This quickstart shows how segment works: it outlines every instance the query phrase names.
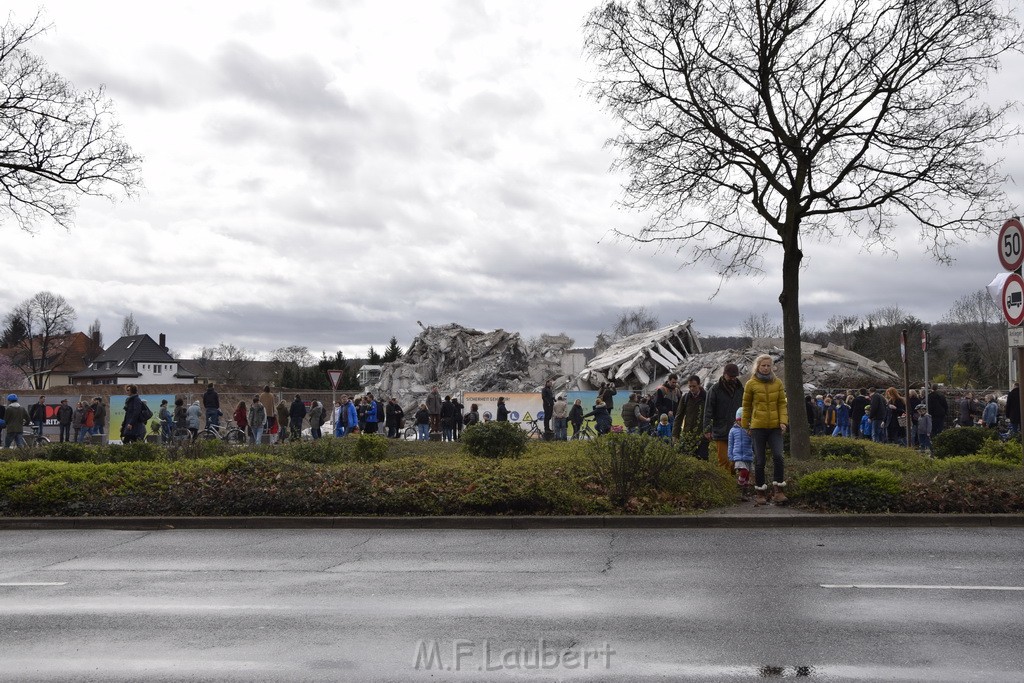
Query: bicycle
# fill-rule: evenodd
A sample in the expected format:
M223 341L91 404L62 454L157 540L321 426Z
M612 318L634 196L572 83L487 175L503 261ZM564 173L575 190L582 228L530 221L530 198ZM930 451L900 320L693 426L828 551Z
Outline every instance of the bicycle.
M50 439L42 434L39 425L31 425L31 435L27 436L26 443L28 447L43 446L50 444Z
M585 419L581 428L572 437L573 440L591 440L598 437L598 433L590 427L595 421L591 419Z
M205 428L196 435L195 440L220 440L233 445L243 445L247 443L246 432L236 426L232 426L233 422L230 422L224 426L217 424L207 424Z
M533 439L544 440L544 432L542 428L538 426L539 419L529 420L524 422L531 425L531 429L527 433L527 439Z

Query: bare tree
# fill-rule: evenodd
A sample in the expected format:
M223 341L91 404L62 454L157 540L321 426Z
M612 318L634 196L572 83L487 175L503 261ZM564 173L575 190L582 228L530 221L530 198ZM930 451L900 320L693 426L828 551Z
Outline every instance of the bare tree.
M830 317L826 324L826 332L829 337L837 340L843 346L847 348L852 348L853 335L856 329L860 326L861 322L859 316L851 315L835 315Z
M232 344L222 343L215 347L203 347L197 363L219 382L227 384L237 383L247 372L255 359L254 355L245 349L236 346ZM214 364L207 361L218 361Z
M782 326L772 321L770 317L766 314L757 315L751 314L741 324L741 334L753 340L765 338L775 338L781 336L782 332Z
M1001 384L1008 375L1007 332L1002 313L985 288L981 288L957 299L944 317L943 322L959 325L969 330L969 348L975 349L974 360L979 374L978 381L987 384Z
M308 347L294 345L276 349L271 352L271 361L282 363L293 363L299 367L309 367L315 364L316 360L310 351Z
M140 327L135 318L133 312L129 312L123 319L121 329L121 337L134 336L140 334Z
M843 242L890 248L898 214L906 214L918 224L921 244L938 259L948 261L951 242L982 233L1005 215L1002 177L984 153L1017 133L1002 123L1008 108L985 105L985 77L1022 38L1019 25L998 0L639 0L609 3L591 12L586 23L587 48L599 71L594 94L623 123L623 132L610 142L621 151L620 167L628 172L627 203L654 216L636 239L689 250L695 259L715 262L722 277L761 270L767 247L781 247L786 392L801 397L799 280L805 242L828 241L841 233ZM808 424L803 420L791 422L793 455L804 457L810 453Z
M899 327L911 316L898 305L890 305L881 307L870 312L864 316L866 322L871 326L886 328Z
M52 368L61 364L70 348L68 344L62 343L71 330L77 316L75 309L61 296L48 291L41 291L17 305L4 321L8 328L19 327L25 331L24 337L13 346L17 350L11 357L12 363L19 367L35 388L40 389L46 387L47 375Z
M100 322L98 318L89 326L87 333L89 337L89 351L88 349L89 360L96 357L102 351L103 341Z
M10 357L4 354L0 354L0 386L9 389L18 389L31 388L23 371L14 365Z
M621 313L614 326L610 332L602 331L598 333L594 343L594 348L597 353L601 353L618 340L640 333L657 330L660 324L656 315L645 306L639 308L626 310Z
M42 59L27 50L27 45L45 29L38 14L26 25L17 25L10 18L0 29L0 154L0 219L11 218L29 232L40 219L49 218L68 229L73 220L78 197L82 195L102 196L113 199L116 193L132 194L140 185L138 169L141 160L122 139L111 101L105 95L103 88L80 92L60 75L49 70Z

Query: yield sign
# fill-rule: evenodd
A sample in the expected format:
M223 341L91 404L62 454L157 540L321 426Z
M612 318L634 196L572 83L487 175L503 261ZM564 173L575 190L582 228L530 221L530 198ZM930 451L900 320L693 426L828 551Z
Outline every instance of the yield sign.
M332 389L336 389L339 382L344 372L340 370L327 370L327 374L332 385Z

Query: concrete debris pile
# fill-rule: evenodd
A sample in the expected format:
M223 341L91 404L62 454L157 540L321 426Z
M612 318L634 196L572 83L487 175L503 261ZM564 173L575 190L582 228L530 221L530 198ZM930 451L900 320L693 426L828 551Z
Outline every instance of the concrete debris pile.
M875 361L848 350L842 346L831 343L825 347L804 341L801 346L805 390L811 391L821 388L857 388L875 385L881 387L902 386L902 379L883 361ZM754 346L742 351L724 350L694 355L675 370L682 380L693 373L701 377L702 384L707 385L718 380L726 363L733 362L739 366L744 383L750 376L755 358L763 352L771 355L775 363L776 374L782 377L784 372L784 357L782 339L774 340L756 340Z
M557 378L556 382L565 383L562 371L562 357L574 341L565 335L543 335L527 344L518 334L500 330L485 332L451 324L427 327L417 336L399 362L383 364L380 381L371 390L382 396L398 396L404 408L417 405L436 383L442 395L464 391L485 392L536 392L548 378Z
M613 382L616 386L634 388L653 389L661 383L659 379L678 369L696 354L700 354L702 350L699 338L692 326L692 320L688 319L654 331L635 334L617 341L606 350L591 360L584 371L578 376L572 386L581 390L595 390L603 383Z

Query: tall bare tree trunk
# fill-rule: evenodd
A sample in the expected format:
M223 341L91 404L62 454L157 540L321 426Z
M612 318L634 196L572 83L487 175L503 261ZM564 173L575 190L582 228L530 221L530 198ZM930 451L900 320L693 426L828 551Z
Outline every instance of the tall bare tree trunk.
M802 255L797 239L798 226L789 226L784 246L783 270L782 274L783 286L779 299L783 312L784 358L784 383L788 404L791 455L798 459L810 457L810 430L804 406L804 400L799 303L799 273Z

